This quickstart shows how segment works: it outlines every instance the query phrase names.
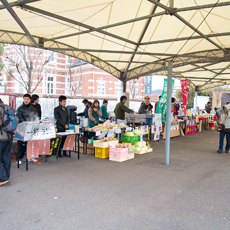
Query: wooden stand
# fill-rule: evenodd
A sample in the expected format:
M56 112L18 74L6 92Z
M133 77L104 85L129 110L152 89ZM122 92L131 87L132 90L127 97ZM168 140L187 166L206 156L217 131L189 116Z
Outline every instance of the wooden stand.
M170 137L174 137L179 136L181 135L180 126L180 122L179 121L177 122L171 122L171 126L175 126L179 128L178 129L174 129L172 130L171 128ZM165 139L166 131L166 124L165 122L164 130L163 139Z

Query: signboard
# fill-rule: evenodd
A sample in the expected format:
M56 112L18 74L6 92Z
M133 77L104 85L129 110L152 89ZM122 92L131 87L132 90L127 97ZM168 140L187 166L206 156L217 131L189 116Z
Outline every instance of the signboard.
M189 89L190 85L190 80L188 79L184 80L180 80L181 83L182 95L184 107L184 114L186 114L186 108L188 104Z
M40 123L31 123L27 122L29 123L22 123L18 124L15 135L15 139L23 141L39 140L50 139L56 137L54 126L54 124L50 122Z
M36 158L39 156L38 153L38 149L39 141L28 141L27 144L27 159Z
M54 138L50 139L50 146L49 155L46 157L48 158L52 156L57 156L60 146L62 138L63 137L56 137L58 138Z
M67 137L64 144L63 149L64 150L73 150L74 143L75 139L75 135L71 135L67 136Z
M38 149L39 155L49 155L50 145L50 139L46 139L44 140L40 140L39 143L39 151Z
M163 91L161 97L158 102L157 105L156 114L161 114L162 116L162 123L165 123L166 121L167 105L167 91L168 83L166 77L164 80ZM172 93L173 91L174 83L174 79L172 79Z

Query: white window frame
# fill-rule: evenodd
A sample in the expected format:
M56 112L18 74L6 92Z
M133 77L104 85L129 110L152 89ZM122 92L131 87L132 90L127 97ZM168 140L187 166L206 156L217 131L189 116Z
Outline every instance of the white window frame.
M120 95L121 94L123 89L122 90L123 86L122 84L115 84L115 95ZM117 91L118 91L118 92L117 93Z
M100 95L105 95L105 83L103 82L97 82L97 94ZM100 90L101 88L104 92L103 93L99 92ZM99 87L99 85L102 85L104 87Z
M47 74L46 79L47 77L46 82L46 93L50 95L55 95L56 93L56 80L54 75ZM49 84L52 84L53 82L53 93L50 93L48 92L49 88ZM51 77L53 78L53 81L50 81L48 80L50 76Z
M53 54L52 57L48 63L54 63L56 60L56 53L52 51L48 50L47 53L47 58L46 56L47 60L53 52Z

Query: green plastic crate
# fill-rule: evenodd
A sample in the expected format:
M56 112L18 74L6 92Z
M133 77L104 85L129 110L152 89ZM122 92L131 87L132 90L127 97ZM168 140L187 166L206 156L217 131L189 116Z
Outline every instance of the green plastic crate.
M140 136L129 136L121 135L121 141L124 142L128 143L132 143L140 141Z

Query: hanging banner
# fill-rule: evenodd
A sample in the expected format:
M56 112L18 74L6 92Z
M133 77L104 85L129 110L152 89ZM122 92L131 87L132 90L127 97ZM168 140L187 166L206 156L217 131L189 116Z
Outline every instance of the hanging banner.
M44 140L40 140L39 143L39 151L38 149L39 155L49 155L50 147L50 139L46 139Z
M162 123L165 123L166 122L167 106L167 90L168 82L166 78L164 80L163 91L161 97L158 102L157 105L156 114L158 113L162 115ZM174 79L172 79L172 91L173 93L174 83Z
M39 141L35 140L36 141L28 141L27 144L27 159L36 158L39 156L38 151L38 149Z
M190 80L188 79L184 80L180 80L181 83L182 95L184 107L184 114L186 114L186 109L188 105L189 87L190 89Z
M73 150L75 138L75 135L71 135L67 136L67 137L64 144L63 149L64 150Z

